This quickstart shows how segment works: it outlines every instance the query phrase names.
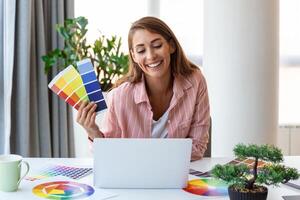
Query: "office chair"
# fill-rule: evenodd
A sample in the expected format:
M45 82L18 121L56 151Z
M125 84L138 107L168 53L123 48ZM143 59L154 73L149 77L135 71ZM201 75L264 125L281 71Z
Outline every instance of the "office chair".
M210 120L209 135L209 140L207 146L207 148L204 154L204 157L211 157L211 139L212 137L211 136L212 132L211 134L212 126L212 120L210 116Z

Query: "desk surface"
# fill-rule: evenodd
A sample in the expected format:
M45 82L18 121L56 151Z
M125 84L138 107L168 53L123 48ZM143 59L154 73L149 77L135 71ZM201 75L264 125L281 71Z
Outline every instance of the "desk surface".
M110 199L115 200L154 200L152 199L161 200L166 200L170 199L175 200L197 200L201 199L201 196L191 194L179 189L107 189L106 191L114 193L119 195ZM93 166L93 160L89 158L27 158L24 160L28 161L31 167L37 167L48 162L59 164L74 166L91 167ZM191 163L191 168L200 171L206 171L210 170L213 165L218 164L223 164L229 162L233 158L204 158L204 159ZM281 185L280 187L275 187L269 186L268 200L282 200L281 196L288 195L300 195L300 190L295 189L285 185ZM0 200L4 200L15 199L13 200L24 199L21 193L28 192L25 184L29 183L25 180L23 180L20 185L18 192L8 193L0 192ZM285 157L285 164L291 167L296 167L294 168L300 169L300 156L292 156L288 157ZM80 183L85 183L93 186L93 175L90 175L80 179ZM224 199L229 199L228 197L226 198L216 198L221 200ZM192 179L196 177L190 176L189 178ZM203 197L204 200L208 198Z

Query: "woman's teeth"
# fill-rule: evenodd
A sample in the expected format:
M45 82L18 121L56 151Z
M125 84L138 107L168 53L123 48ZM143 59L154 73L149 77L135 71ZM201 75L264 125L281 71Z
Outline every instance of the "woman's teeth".
M161 63L161 61L156 63L150 64L147 65L151 68L154 68L160 65Z

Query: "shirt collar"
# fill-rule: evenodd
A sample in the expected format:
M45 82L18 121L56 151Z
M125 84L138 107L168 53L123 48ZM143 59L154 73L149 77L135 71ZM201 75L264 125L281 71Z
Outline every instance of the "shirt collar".
M176 76L175 75L173 86L173 96L174 96L178 99L182 97L184 94L184 90L186 90L190 88L191 86L192 88L192 83L186 78L180 75Z
M140 81L136 83L134 89L135 87L134 95L134 99L136 104L138 104L144 102L149 102L148 96L146 90L145 82L144 77L144 75L142 75L141 81Z

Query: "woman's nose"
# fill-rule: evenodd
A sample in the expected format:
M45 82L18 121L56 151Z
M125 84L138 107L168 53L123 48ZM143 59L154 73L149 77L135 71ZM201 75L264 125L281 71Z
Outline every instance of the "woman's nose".
M156 55L155 51L151 49L150 48L147 52L146 56L147 60L151 60L155 59Z

